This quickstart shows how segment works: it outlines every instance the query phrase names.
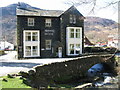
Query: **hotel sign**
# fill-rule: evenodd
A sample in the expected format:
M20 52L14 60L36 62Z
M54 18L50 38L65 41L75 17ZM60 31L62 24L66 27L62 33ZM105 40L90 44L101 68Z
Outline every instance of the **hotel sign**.
M48 35L54 35L55 30L45 30L45 33L43 34Z

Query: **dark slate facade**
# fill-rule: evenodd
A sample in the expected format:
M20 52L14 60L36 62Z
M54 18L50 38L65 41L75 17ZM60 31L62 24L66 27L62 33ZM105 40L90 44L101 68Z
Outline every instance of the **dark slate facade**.
M84 16L73 6L66 11L64 13L63 11L47 10L31 10L18 8L17 11L17 35L18 53L18 57L19 59L26 58L48 58L59 57L63 57L78 56L83 53L84 41ZM79 54L74 50L74 53L76 54L69 54L69 50L72 50L71 46L75 46L74 42L73 43L72 41L73 39L67 40L67 27L70 27L70 29L74 29L74 33L77 32L77 27L79 30L79 26L81 28L82 32L80 32L81 37L81 41L78 44L80 43L81 47ZM34 20L34 25L32 26L28 26L28 18L33 18ZM50 19L51 25L51 27L46 27L45 25L46 19ZM75 21L74 23L70 23L70 15L72 15L75 17ZM29 41L30 38L31 40L34 38L34 34L36 34L36 41ZM70 47L68 48L66 44L70 44L68 43L72 43ZM50 48L51 49L46 50L47 44ZM47 41L45 40L49 40L51 41L50 43L46 43ZM76 40L74 37L74 41L80 40L78 39ZM28 40L28 41L25 40L29 39ZM76 29L73 28L75 27ZM75 33L74 35L76 35Z

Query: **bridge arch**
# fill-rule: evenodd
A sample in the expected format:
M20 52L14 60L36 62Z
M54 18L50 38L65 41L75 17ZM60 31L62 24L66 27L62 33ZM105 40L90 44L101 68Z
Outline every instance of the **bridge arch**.
M28 84L33 85L34 83L34 87L40 87L38 86L44 84L43 83L43 81L46 85L47 86L52 84L61 83L65 84L66 83L73 83L73 81L77 81L83 78L85 78L86 75L88 70L94 65L100 63L104 65L105 67L106 65L107 70L111 68L111 69L114 68L114 63L115 59L114 57L110 58L109 57L112 55L91 55L87 56L84 56L76 58L74 58L70 60L62 62L58 62L45 65L41 66L38 66L34 67L35 70L31 79L29 76L27 77L28 79L31 83ZM32 75L31 74L31 73L29 74L29 73L28 71L28 75ZM110 59L107 59L108 57ZM39 82L39 85L38 84Z

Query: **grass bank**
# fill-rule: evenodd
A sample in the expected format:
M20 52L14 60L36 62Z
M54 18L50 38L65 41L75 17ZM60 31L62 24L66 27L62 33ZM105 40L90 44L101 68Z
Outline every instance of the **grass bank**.
M8 76L2 76L1 78L0 76L0 80L1 88L31 88L31 87L24 84L22 79L19 78L21 77L8 78Z

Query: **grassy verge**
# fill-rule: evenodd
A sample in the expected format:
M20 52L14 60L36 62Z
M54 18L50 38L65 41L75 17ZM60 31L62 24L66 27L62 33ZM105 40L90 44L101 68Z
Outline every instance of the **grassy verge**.
M0 77L0 80L1 88L31 88L31 87L24 84L22 79L19 78L21 77L9 78L6 76L2 76L4 77Z
M37 90L38 89L32 88L30 86L28 86L27 85L23 83L23 80L22 79L20 79L20 77L8 78L8 76L2 76L2 77L0 77L0 90L7 90L7 89L9 90L10 89L10 90ZM56 88L70 88L73 87L71 85L61 84L60 85L57 85L57 87L50 87L50 86L48 86L48 89L54 90L53 89L56 89ZM8 89L9 88L9 89ZM10 88L11 88L11 89Z
M2 50L0 50L0 55L2 55L6 53Z

